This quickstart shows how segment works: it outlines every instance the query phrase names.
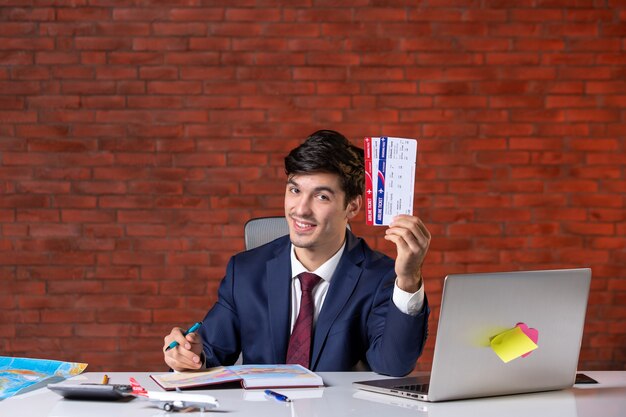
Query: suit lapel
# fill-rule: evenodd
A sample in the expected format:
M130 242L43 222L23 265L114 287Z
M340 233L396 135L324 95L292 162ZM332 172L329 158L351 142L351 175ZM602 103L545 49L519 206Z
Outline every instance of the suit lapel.
M270 327L270 338L274 346L274 363L284 363L287 349L290 323L291 277L290 248L290 244L288 243L277 251L277 256L266 262L265 276L267 281L267 291Z
M330 329L338 316L348 301L356 286L361 275L362 270L359 265L363 258L362 250L356 239L351 232L347 232L347 238L346 249L334 274L332 279L321 311L316 323L313 349L311 353L311 369L314 369L316 366Z

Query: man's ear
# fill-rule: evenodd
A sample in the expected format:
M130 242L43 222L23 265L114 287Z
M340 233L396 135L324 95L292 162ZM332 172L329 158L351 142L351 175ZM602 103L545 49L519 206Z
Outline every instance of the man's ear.
M361 207L362 203L362 197L363 196L359 195L349 202L346 208L346 216L348 220L349 220L356 216L358 213Z

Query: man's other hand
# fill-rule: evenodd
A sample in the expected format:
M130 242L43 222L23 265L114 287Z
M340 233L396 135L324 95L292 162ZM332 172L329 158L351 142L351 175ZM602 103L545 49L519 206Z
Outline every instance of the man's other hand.
M196 333L190 333L185 336L183 334L184 330L177 327L172 329L169 335L165 336L163 349L164 353L164 359L167 365L172 369L176 371L181 371L196 370L200 369L203 365L201 358L203 344L201 336ZM171 349L166 350L172 341L177 341L179 345Z
M430 233L424 224L418 217L406 215L399 215L394 218L386 231L385 239L392 242L396 245L397 253L395 265L395 270L397 278L397 284L399 288L407 292L412 293L416 292L422 286L421 267L429 247L431 237Z

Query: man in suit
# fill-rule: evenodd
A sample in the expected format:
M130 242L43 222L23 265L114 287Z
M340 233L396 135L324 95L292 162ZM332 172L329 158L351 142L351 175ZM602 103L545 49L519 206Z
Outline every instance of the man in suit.
M345 371L354 369L360 363L379 373L396 376L406 375L411 371L423 349L427 334L428 304L424 294L421 267L430 243L430 233L418 217L404 215L396 217L385 232L385 239L395 243L397 255L395 260L370 249L363 239L355 237L347 228L348 221L356 216L361 207L364 189L364 165L363 150L350 144L344 136L334 131L322 130L314 133L284 159L287 178L284 203L289 235L252 250L240 253L231 258L218 293L218 300L207 314L199 331L184 336L181 328L174 328L164 339L164 361L174 370L191 370L235 363L241 352L244 364L300 363L315 371ZM173 349L165 349L174 340L180 345Z

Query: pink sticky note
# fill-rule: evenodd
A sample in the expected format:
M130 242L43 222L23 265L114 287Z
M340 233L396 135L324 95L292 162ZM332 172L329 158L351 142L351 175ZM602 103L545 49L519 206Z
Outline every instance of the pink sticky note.
M524 323L516 323L516 327L519 327L522 332L527 336L536 344L538 344L538 330L534 328L530 328ZM521 355L522 357L526 357L532 353L532 351L530 351L526 353Z

